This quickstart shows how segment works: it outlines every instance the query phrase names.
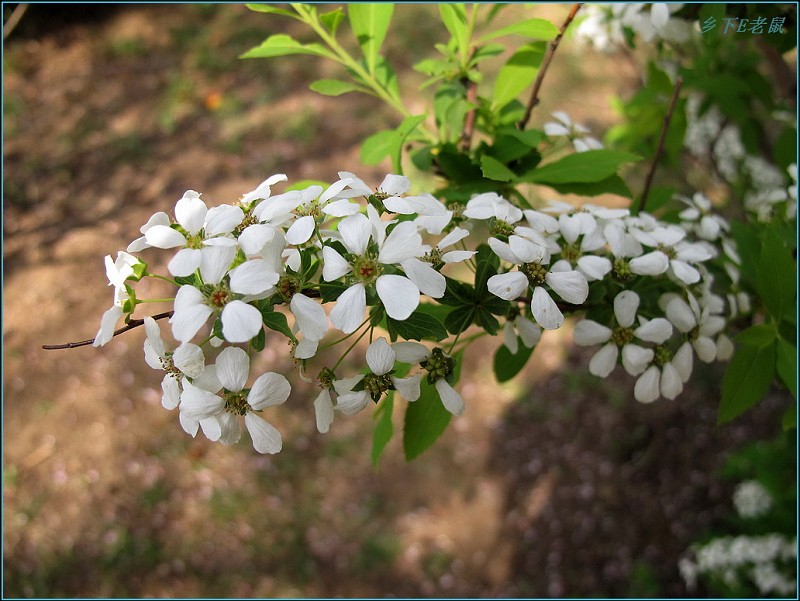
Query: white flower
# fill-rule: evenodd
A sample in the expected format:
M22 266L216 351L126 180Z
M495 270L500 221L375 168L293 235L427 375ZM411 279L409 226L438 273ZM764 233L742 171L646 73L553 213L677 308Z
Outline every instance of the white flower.
M466 408L462 397L450 384L446 379L452 372L455 366L454 360L438 347L431 350L418 342L397 342L393 346L399 361L407 363L419 363L428 372L427 379L428 383L432 382L446 410L454 415L459 416L463 414Z
M209 211L197 192L189 189L176 204L175 213L177 222L186 233L181 232L166 225L154 225L145 231L146 243L154 247L165 249L183 246L169 262L168 269L173 276L180 277L188 276L200 268L207 252L211 249L219 247L235 247L236 241L228 235L244 220L244 214L241 208L228 205L217 207Z
M633 326L636 320L640 299L636 293L631 291L622 291L614 299L614 313L618 326L615 330L591 320L583 320L576 325L574 332L575 343L582 346L606 343L590 360L589 369L592 374L601 377L607 377L615 367L621 348L622 354L623 366L630 375L636 376L645 371L654 357L654 350L633 343L635 339L662 345L672 334L672 326L665 318L658 318L646 321L634 330Z
M284 174L275 174L263 181L257 188L243 196L240 201L242 205L247 206L251 205L255 201L260 201L269 198L271 193L271 186L282 181L287 181L288 177Z
M544 124L544 131L547 136L566 136L572 141L576 151L583 152L590 150L603 148L602 143L595 138L588 136L584 136L591 130L579 124L573 123L568 115L561 111L551 113L559 122L549 122Z
M469 200L462 214L468 218L481 220L493 218L504 222L508 224L512 224L521 220L523 216L522 211L513 205L507 200L493 192L478 195Z
M402 396L410 401L416 401L420 394L420 375L403 378L397 378L389 373L394 367L397 356L394 350L387 342L385 338L381 337L371 343L366 352L366 361L371 371L368 374L334 382L335 387L339 395L335 408L346 415L353 415L361 411L367 406L370 399L377 402L382 394L389 390L395 390ZM358 391L352 389L363 381L363 389Z
M170 222L169 216L164 212L158 212L152 215L146 224L139 229L143 236L131 242L126 250L130 253L139 252L150 247L146 239L146 234L149 229L156 225L169 226Z
M109 281L109 286L114 286L114 305L105 312L101 320L101 325L94 339L93 346L98 347L107 344L113 336L117 322L125 313L124 306L130 298L125 285L125 281L134 274L134 267L140 263L139 259L123 251L119 251L115 262L109 254L105 258L106 275Z
M225 444L232 444L238 441L241 435L241 428L235 416L243 415L246 428L250 433L255 450L261 453L278 453L282 447L282 439L278 430L255 413L285 402L292 389L284 376L271 372L259 376L248 391L243 390L249 376L250 364L248 354L238 347L226 347L216 359L216 376L222 386L222 396L198 386L196 381L186 386L181 396L180 410L187 418L198 421L216 417L220 432L219 440Z
M167 350L160 333L160 329L156 321L148 316L143 319L147 336L144 345L145 359L150 368L167 371L162 381L162 404L167 410L177 408L182 388L181 384L184 375L193 378L199 377L205 368L205 358L202 350L199 346L189 343L182 344L173 352Z
M323 280L332 281L351 273L352 283L339 297L330 314L331 324L346 333L354 332L363 321L366 308L366 286L374 285L378 295L389 317L398 320L405 320L419 305L420 287L409 277L393 274L383 274L383 265L402 264L406 260L422 256L424 252L421 237L412 221L400 222L383 241L379 242L377 256L366 253L373 231L373 226L368 218L361 213L344 218L338 225L344 247L354 256L348 261L333 248L328 246L323 247ZM415 270L416 264L412 269L417 280L431 292L437 294L436 279L426 270Z
M323 215L331 217L342 217L355 214L360 210L360 206L345 199L334 200L339 192L350 183L350 179L342 179L329 186L324 192L321 186L317 185L302 190L300 202L295 210L297 217L286 232L286 242L295 245L303 244L309 240L316 230L318 219L323 219Z
M665 305L666 318L681 332L685 334L691 333L690 339L692 346L700 359L707 363L714 361L717 354L717 347L712 337L720 333L725 326L725 319L718 315L712 315L708 308L701 309L695 297L689 293L687 297L689 302L678 296L666 297L659 303Z
M733 502L737 512L741 517L748 518L757 517L768 512L771 507L773 502L772 498L768 492L758 481L752 480L740 483L735 490L733 496Z
M532 321L522 315L518 315L513 321L506 321L503 330L503 338L504 344L512 354L517 354L519 348L518 339L521 339L525 347L532 348L538 343L541 337L541 328Z

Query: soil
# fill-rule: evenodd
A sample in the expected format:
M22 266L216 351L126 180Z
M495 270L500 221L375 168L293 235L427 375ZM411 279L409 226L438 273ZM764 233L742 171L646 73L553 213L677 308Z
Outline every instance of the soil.
M688 595L675 567L682 552L701 534L726 523L733 484L719 475L730 453L748 441L773 437L788 400L778 392L733 424L715 426L721 366L698 366L690 388L676 400L642 405L632 399L632 380L618 373L603 381L587 373L590 351L572 346L569 326L545 336L522 375L512 384L497 384L489 360L497 341L470 347L460 385L468 410L425 455L408 464L402 459L400 410L396 408L394 437L376 471L369 460L373 422L370 413L336 421L327 436L316 433L312 403L316 391L295 377L284 345L270 342L256 367L288 374L294 385L291 399L275 412L274 424L284 433L284 450L276 456L259 456L245 441L231 448L183 434L175 414L160 407L160 376L142 361L143 332L137 329L101 348L43 351L41 345L91 338L111 301L102 258L126 246L154 211L170 211L186 189L199 190L210 205L233 201L273 173L287 173L291 182L307 179L333 181L340 170L355 171L367 182L377 186L390 165L364 166L358 161L360 141L399 120L373 98L350 95L338 99L315 95L307 89L313 78L337 76L331 66L303 57L273 61L236 58L274 32L306 34L283 18L249 12L243 5L124 5L68 12L56 5L34 5L4 44L3 594L7 597L336 597L523 597ZM604 98L633 86L636 74L626 65L582 54L566 40L539 111L565 110L599 134L614 118ZM413 87L423 80L409 69L443 33L424 5L402 5L388 43L390 58ZM561 22L569 7L545 4L537 15ZM154 283L141 292L149 297L171 296ZM164 270L164 255L147 254L154 271Z

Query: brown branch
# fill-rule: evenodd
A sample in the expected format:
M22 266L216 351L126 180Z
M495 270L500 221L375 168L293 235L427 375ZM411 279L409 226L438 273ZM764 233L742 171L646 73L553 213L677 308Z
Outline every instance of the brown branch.
M73 342L57 345L44 345L41 347L45 350L51 350L70 349L89 345L93 344L95 338L78 342ZM116 330L112 337L116 336L140 326L144 324L144 319L135 319L129 321L127 325ZM174 311L170 311L152 316L153 320L158 320L170 317L173 315Z
M530 118L533 108L539 103L538 94L548 67L564 33L583 3L575 3L561 27L558 34L550 43L536 78L530 99L523 117L517 124L517 129L524 130Z
M474 130L476 117L476 109L474 106L467 114L465 120L464 130L461 137L461 150L465 152L469 151ZM466 101L472 104L477 104L477 98L478 86L474 81L468 80L466 84L467 89L466 94Z
M14 10L7 21L3 26L3 40L5 40L16 27L29 6L29 3L20 3Z
M673 92L667 112L665 116L657 149L648 174L637 212L642 212L645 208L647 199L657 165L664 149L666 136L672 115L674 111L683 81L681 77L678 76Z

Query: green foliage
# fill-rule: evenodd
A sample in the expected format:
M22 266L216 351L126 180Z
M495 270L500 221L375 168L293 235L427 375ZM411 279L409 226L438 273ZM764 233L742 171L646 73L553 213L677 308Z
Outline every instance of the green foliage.
M495 354L493 364L495 376L498 382L505 382L511 380L524 368L533 352L534 348L528 348L522 342L521 338L518 337L518 352L514 354L504 345L500 346Z

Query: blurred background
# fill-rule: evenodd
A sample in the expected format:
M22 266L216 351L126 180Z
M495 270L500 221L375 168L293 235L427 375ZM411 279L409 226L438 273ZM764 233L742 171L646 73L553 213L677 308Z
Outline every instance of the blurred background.
M243 4L70 5L33 4L4 43L3 150L3 343L3 594L16 597L307 597L686 596L676 561L697 535L725 525L734 484L720 473L734 449L774 435L785 401L776 394L735 422L715 427L722 366L696 365L690 388L675 400L640 406L632 397L633 380L621 374L602 380L587 374L591 350L572 346L570 325L545 335L524 372L510 384L495 383L490 359L500 341L489 340L467 350L460 388L468 409L434 446L411 464L402 459L400 409L395 412L395 435L376 471L369 459L373 426L371 412L336 420L327 436L316 433L312 403L316 390L297 379L285 345L268 343L259 368L288 374L294 393L272 415L285 440L279 455L259 456L246 442L230 447L188 437L160 402L160 375L143 361L141 328L102 347L44 352L40 345L91 339L112 299L102 258L126 247L154 211L171 211L186 189L200 190L209 206L233 202L273 173L287 173L290 183L305 179L335 181L339 170L353 171L374 187L391 167L359 164L359 143L369 135L399 122L378 100L363 96L324 97L307 90L312 79L337 76L334 66L309 57L241 61L238 56L274 33L308 34L286 18L250 12ZM609 100L635 91L639 77L631 60L579 49L569 37L560 45L533 118L538 127L561 109L599 137L616 121ZM447 40L434 5L398 4L385 47L402 85L414 91L425 78L410 67L433 53L433 43ZM519 5L500 14L508 23L535 16L562 23L570 4ZM165 257L155 253L143 257L164 271ZM4 21L15 6L4 4Z

